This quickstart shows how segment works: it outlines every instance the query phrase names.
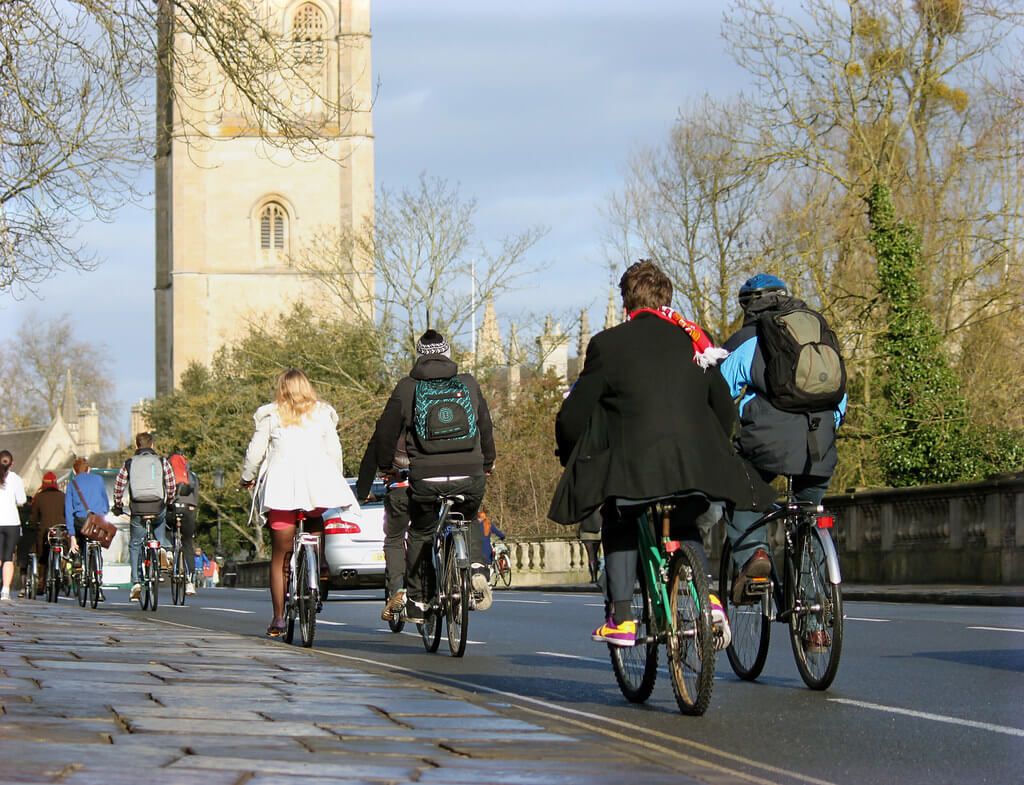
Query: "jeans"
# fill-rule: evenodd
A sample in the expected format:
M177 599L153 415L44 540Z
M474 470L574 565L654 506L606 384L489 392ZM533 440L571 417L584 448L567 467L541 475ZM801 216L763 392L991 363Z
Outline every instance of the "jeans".
M741 569L757 548L769 549L767 538L767 527L758 527L743 538L743 533L763 515L758 512L737 510L726 517L728 539L733 550L734 564ZM793 475L794 494L799 501L808 501L819 505L828 488L830 477L824 477L808 475ZM769 483L776 477L775 473L758 469L759 473L765 482Z
M486 487L486 478L482 476L446 482L413 481L411 485L409 510L410 524L406 557L406 582L409 598L414 601L429 602L433 597L435 590L435 577L432 560L432 545L439 509L437 493L460 494L466 498L463 502L454 506L453 510L463 515L468 523L468 546L471 563L482 563L482 531L475 521Z
M130 521L129 555L131 568L131 580L133 584L139 583L139 577L141 570L141 558L142 548L145 541L147 528L141 515L132 514ZM170 544L167 538L166 525L166 510L161 510L156 516L153 522L154 535L164 548L169 548Z
M637 573L638 561L638 519L650 506L644 505L618 507L612 499L602 506L602 545L605 555L605 571L611 615L617 625L632 618L631 605ZM703 568L706 574L710 571L696 517L707 508L707 500L698 495L676 500L671 513L671 538L690 543L694 546L701 564L697 568Z

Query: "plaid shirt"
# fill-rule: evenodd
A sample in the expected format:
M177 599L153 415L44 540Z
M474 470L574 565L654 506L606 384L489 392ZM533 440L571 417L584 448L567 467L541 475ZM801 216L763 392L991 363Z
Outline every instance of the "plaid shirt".
M128 470L126 462L121 468L116 478L113 497L115 506L124 508L123 497L128 484ZM174 499L176 486L173 470L169 462L165 459L161 457L161 463L163 467L165 498L165 504ZM136 455L140 454L136 451Z

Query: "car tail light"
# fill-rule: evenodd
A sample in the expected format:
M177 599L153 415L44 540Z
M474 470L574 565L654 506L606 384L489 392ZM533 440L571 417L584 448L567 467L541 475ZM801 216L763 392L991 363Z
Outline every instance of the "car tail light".
M817 527L821 529L829 528L833 527L834 520L834 516L817 516Z
M325 534L356 534L361 532L360 526L356 523L337 519L325 522Z

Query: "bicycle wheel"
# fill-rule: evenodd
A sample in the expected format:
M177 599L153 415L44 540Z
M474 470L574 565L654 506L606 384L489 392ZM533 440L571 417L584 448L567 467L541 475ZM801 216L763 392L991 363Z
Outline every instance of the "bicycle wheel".
M507 554L504 553L499 555L494 564L494 570L506 588L510 586L512 578L512 570L510 560Z
M80 575L77 575L73 569L71 560L63 555L61 562L63 567L60 584L61 588L65 597L69 597L73 593L77 593Z
M88 559L87 571L88 577L87 584L89 588L90 597L89 598L91 607L94 609L98 606L102 580L102 570L100 560L100 554L98 546L87 549Z
M317 607L317 599L316 592L310 585L311 575L317 574L317 562L311 546L307 546L300 552L297 573L297 611L302 645L307 648L312 646L315 633Z
M172 600L174 604L184 606L186 597L185 591L188 574L186 561L184 551L179 548L175 548L172 563L171 585L172 591Z
M734 566L731 545L726 538L721 557L719 579L719 596L725 605L732 634L732 640L726 651L732 670L742 680L755 680L762 672L768 653L771 626L769 615L771 596L770 590L756 602L735 605L732 600L734 584L738 571Z
M25 584L23 588L26 599L34 599L36 594L38 579L38 561L36 555L33 553L29 555L25 575Z
M456 657L462 657L466 650L469 613L470 577L468 568L460 568L457 563L454 542L449 540L446 557L444 581L444 606L447 625L449 647L452 655Z
M436 652L440 644L442 623L441 613L439 608L433 605L424 612L424 623L417 623L417 628L421 635L423 642L426 651L430 653Z
M296 601L296 585L293 579L293 573L291 569L291 562L292 554L290 551L285 557L284 568L284 575L283 579L286 592L284 610L286 621L286 628L282 637L286 643L291 644L294 639L295 624L297 612Z
M840 585L830 581L827 553L834 550L831 539L815 527L807 527L798 534L796 551L792 558L787 558L786 600L788 608L795 609L789 620L791 642L797 666L803 680L811 689L824 690L832 683L838 670L843 638L843 608Z
M46 598L48 602L55 603L58 601L59 586L59 555L51 548L49 555L46 580Z
M76 576L74 580L75 595L81 608L86 606L88 600L89 586L88 573L86 569L86 561L88 550L88 545L85 550L80 552L80 557L79 566L74 568L73 573Z
M637 644L631 647L608 646L614 673L621 692L630 702L639 703L646 701L651 695L657 676L658 640L652 627L653 609L647 584L640 571L641 577L634 585L631 609L632 616L636 621Z
M715 662L714 640L710 616L709 589L708 581L694 547L684 542L672 558L669 568L669 587L670 609L676 621L675 634L669 636L667 651L670 674L677 703L681 712L690 715L702 715L709 705L712 691Z
M388 622L390 630L394 633L399 633L404 629L405 621L404 611L401 611L396 614L393 614L391 618Z

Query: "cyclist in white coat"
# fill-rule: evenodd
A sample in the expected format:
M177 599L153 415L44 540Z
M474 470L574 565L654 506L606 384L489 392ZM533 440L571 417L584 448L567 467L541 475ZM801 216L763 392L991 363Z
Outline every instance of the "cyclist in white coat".
M286 629L284 614L284 559L291 550L299 511L304 511L316 519L328 508L339 507L358 513L358 504L343 472L342 450L337 431L338 416L334 408L319 399L308 377L301 370L289 369L280 375L277 382L274 402L261 406L254 415L255 432L246 451L240 484L250 488L260 476L262 484L261 506L271 531L272 547L270 577L273 618L267 630L268 636L277 637ZM315 530L323 521L308 520L307 529Z

